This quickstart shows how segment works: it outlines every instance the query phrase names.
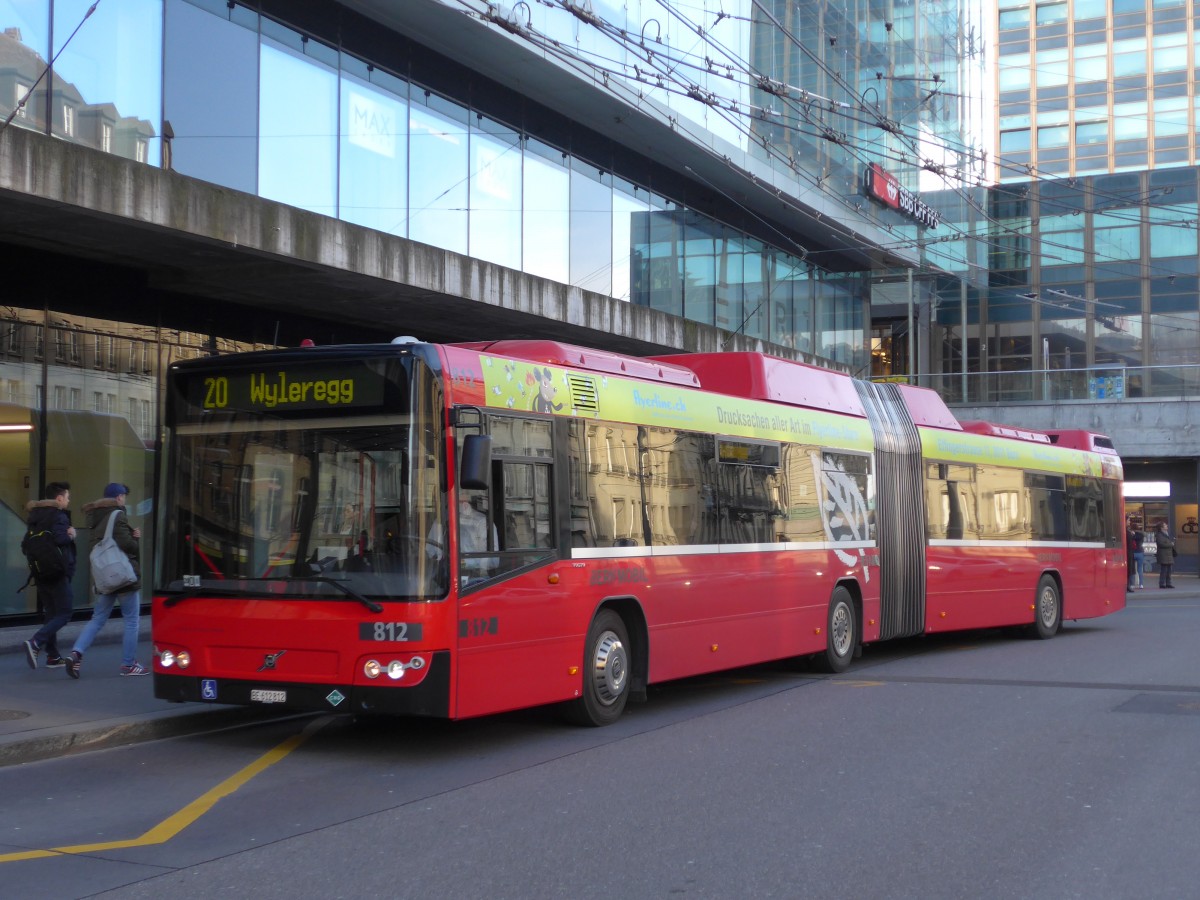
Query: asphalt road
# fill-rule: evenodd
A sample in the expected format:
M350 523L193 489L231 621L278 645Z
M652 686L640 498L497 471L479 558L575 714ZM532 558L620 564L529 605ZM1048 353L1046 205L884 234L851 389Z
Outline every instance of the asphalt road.
M1052 641L1021 640L1000 632L899 642L871 650L844 676L822 678L794 665L766 666L661 686L611 728L569 728L546 709L459 723L311 718L150 743L0 769L0 883L4 896L160 898L164 896L596 898L600 897L1175 898L1196 895L1200 865L1195 843L1200 805L1200 681L1195 644L1200 631L1200 597L1144 593L1114 617L1068 626Z

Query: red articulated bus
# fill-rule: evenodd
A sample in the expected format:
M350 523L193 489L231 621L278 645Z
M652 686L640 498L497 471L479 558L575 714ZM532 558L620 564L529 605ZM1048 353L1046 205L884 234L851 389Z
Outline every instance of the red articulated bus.
M267 351L182 362L170 368L154 604L155 693L164 700L276 705L303 710L466 717L561 702L580 723L607 725L654 682L796 656L812 656L828 671L842 672L866 644L901 636L998 626L1024 626L1037 637L1052 637L1063 621L1107 615L1124 607L1126 578L1120 460L1105 436L1080 431L1036 432L955 419L933 391L872 382L752 352L637 358L545 341L434 345L401 338L391 344Z

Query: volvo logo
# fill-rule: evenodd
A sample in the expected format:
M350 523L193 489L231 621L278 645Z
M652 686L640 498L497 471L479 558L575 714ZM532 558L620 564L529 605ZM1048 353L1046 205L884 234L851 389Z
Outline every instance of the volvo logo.
M278 660L288 651L282 650L273 654L266 654L262 664L257 671L261 672L265 670L274 670Z

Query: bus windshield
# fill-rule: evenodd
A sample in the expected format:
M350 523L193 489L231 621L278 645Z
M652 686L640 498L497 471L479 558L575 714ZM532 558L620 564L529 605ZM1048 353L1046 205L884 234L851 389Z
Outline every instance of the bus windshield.
M160 585L170 593L323 599L427 600L445 597L448 587L447 563L442 549L446 524L440 396L435 378L423 363L411 357L344 360L315 367L306 360L291 363L286 357L253 367L222 368L219 360L173 371L164 474L169 517L165 523ZM284 402L294 384L303 401Z

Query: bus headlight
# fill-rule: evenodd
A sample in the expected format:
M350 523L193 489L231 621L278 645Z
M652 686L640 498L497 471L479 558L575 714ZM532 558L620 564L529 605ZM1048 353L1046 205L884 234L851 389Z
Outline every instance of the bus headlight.
M163 650L158 655L159 664L164 668L170 668L177 665L180 669L186 669L190 664L190 652L183 650L177 652L169 650Z
M399 680L404 677L404 674L407 669L418 670L422 669L426 663L423 657L415 656L407 663L396 660L389 663L387 670L388 677L394 680Z
M376 660L368 660L364 665L364 674L369 678L373 679L378 678L382 670L380 663ZM390 673L390 666L389 668L389 675Z

